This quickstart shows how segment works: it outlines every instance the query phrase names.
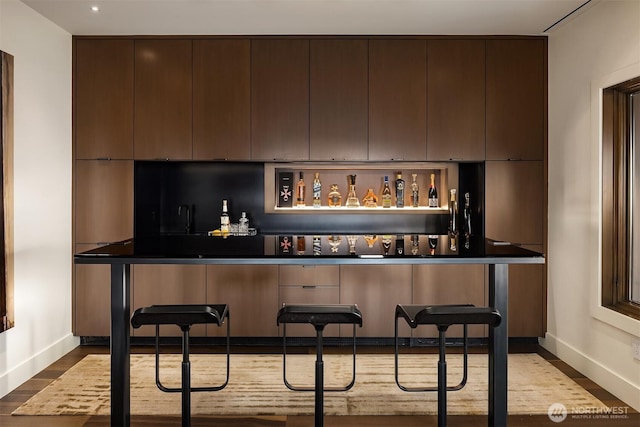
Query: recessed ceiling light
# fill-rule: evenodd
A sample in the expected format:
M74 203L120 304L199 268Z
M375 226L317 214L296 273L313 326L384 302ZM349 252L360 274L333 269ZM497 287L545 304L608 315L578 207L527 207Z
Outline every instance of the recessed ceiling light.
M92 6L91 9L93 12L99 12L100 10L101 9L97 6Z

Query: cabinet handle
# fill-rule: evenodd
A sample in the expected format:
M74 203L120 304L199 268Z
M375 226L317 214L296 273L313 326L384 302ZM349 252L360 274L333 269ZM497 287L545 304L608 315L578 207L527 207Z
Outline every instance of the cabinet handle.
M403 161L406 159L402 158L392 158L389 160L394 161Z
M461 158L451 158L448 160L453 161L463 161L463 159Z
M302 265L302 268L314 268L317 266L315 265Z
M315 285L302 285L302 288L305 289L314 289L318 287Z
M506 160L511 161L520 161L524 159L520 158L509 158Z
M168 158L155 158L152 160L157 161L167 161L171 160L167 157Z
M104 161L110 161L113 159L110 157L99 157L95 160Z

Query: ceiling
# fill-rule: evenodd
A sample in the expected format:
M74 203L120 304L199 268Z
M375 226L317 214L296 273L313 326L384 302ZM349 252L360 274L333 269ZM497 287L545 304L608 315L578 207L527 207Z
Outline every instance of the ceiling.
M543 34L557 22L588 3L594 3L599 0L20 0L73 35L275 35L315 34L350 35L430 35L434 34L449 35L461 34L476 35L534 35ZM93 12L90 6L99 6L100 12Z

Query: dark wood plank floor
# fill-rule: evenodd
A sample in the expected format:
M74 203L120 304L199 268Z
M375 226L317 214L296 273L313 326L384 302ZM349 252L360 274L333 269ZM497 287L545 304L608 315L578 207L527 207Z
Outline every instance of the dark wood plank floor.
M82 346L75 349L38 374L21 386L0 400L0 427L31 427L36 426L59 427L110 427L109 416L11 416L11 412L88 354L104 354L110 352L107 346ZM586 415L579 417L570 415L561 423L552 422L547 415L509 415L508 422L510 427L541 427L549 426L571 427L582 426L605 427L640 427L640 414L566 364L550 353L537 345L511 346L510 352L537 352L584 388L610 407L627 408L628 413L616 418L606 418ZM315 424L312 416L287 416L283 417L196 417L192 419L193 427L213 426L222 427L311 427ZM437 425L436 416L354 416L344 417L326 416L325 427L420 427ZM158 427L181 426L180 417L134 416L131 423L132 427ZM449 427L478 427L487 425L487 416L448 416ZM234 352L278 352L282 349L246 348L236 348ZM391 352L388 347L358 348L359 353ZM153 351L152 347L136 346L131 351L137 353L148 353ZM194 348L194 352L212 350L205 348ZM433 349L421 349L416 351L429 352Z

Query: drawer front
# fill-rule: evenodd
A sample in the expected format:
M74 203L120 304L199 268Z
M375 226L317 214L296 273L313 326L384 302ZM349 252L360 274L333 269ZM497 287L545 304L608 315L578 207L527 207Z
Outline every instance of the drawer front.
M339 286L325 286L305 285L303 286L280 286L279 291L279 297L280 307L283 304L291 305L296 304L339 304ZM309 324L289 324L287 327L287 337L312 337L316 335L314 327ZM328 325L323 332L323 336L330 336L335 337L339 336L339 329L338 325ZM284 333L282 325L280 327L280 334Z
M284 265L280 267L280 277L279 282L280 286L339 286L339 266L290 265Z

